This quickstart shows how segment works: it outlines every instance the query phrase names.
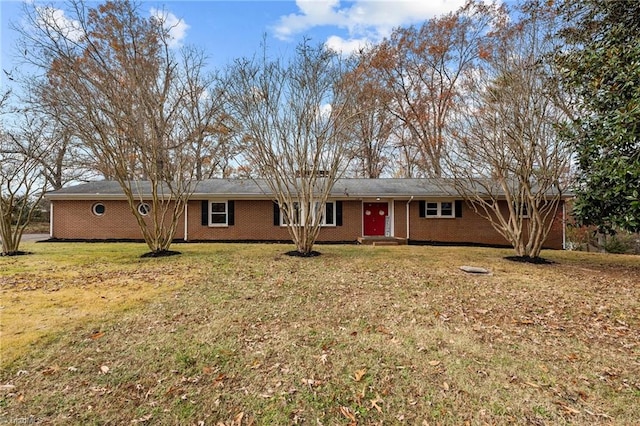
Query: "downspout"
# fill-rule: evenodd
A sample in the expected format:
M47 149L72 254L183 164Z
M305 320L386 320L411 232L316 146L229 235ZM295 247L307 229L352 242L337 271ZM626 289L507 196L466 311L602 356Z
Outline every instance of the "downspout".
M409 206L414 197L412 195L406 205L406 235L407 243L409 242L410 228L410 213Z
M188 202L186 202L184 208L184 241L187 242L188 240Z
M52 200L50 203L50 226L49 237L52 238L53 238L53 218L54 218L53 214L54 204Z
M567 250L566 241L566 204L563 200L562 209L562 244L563 250Z

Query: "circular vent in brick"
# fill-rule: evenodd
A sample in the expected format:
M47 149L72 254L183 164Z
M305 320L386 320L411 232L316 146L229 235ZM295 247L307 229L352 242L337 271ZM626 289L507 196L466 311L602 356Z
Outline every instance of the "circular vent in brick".
M93 214L97 216L103 216L106 210L105 205L101 203L95 203L94 205L93 203L92 210Z
M144 216L148 215L151 210L151 208L149 204L145 203L139 203L137 209L139 214L143 216Z

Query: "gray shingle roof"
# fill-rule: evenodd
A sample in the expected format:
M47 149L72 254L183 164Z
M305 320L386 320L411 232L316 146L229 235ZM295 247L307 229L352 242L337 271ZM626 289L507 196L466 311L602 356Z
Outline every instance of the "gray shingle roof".
M346 178L337 180L331 193L331 198L360 198L377 197L398 198L423 197L443 197L456 195L455 191L444 180L428 179L393 179L387 178L371 179ZM210 197L272 199L273 195L264 179L211 179L198 182L191 199L204 199ZM90 199L123 198L124 194L117 182L113 181L98 181L68 187L47 193L47 199ZM140 182L139 187L143 194L149 194L149 182Z

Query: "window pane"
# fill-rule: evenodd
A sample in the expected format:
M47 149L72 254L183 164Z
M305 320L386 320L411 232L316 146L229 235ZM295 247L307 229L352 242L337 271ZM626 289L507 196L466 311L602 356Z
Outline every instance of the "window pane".
M213 213L211 219L211 223L214 224L226 224L226 213Z
M434 203L428 202L430 203L426 203L426 215L429 216L437 216L438 214L438 203L432 202Z
M453 216L453 206L452 202L442 202L441 205L441 215L444 216Z
M212 202L211 205L211 211L215 213L226 213L226 203L222 202Z

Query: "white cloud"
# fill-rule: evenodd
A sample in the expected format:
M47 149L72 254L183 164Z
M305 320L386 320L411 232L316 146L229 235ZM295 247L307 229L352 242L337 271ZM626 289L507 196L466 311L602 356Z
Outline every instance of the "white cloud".
M36 7L37 17L36 25L51 32L55 35L58 35L71 41L78 41L83 37L84 33L79 22L79 21L68 18L63 10L54 8L49 6L44 7Z
M332 110L332 106L330 103L320 104L319 113L321 118L325 119L330 117Z
M344 39L341 37L335 35L330 37L326 40L325 45L326 47L340 54L344 55L348 55L359 51L372 43L368 38Z
M169 47L173 48L180 47L186 37L187 30L191 27L182 19L179 19L172 13L163 9L150 8L150 14L158 19L163 23L163 27L168 31L170 39L169 42Z
M324 26L335 26L348 32L348 38L344 38L334 35L327 39L327 46L346 53L355 50L369 43L376 43L390 34L395 27L420 23L424 20L456 10L464 4L466 0L357 0L343 6L339 0L296 0L299 12L281 17L274 29L276 37L283 40L291 40L295 36L301 34L315 27Z

